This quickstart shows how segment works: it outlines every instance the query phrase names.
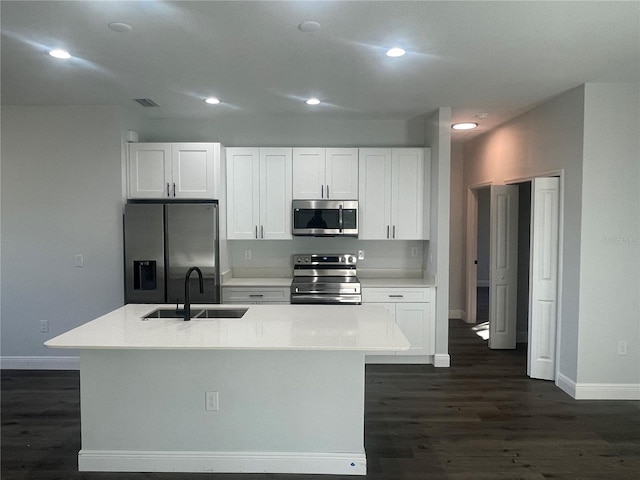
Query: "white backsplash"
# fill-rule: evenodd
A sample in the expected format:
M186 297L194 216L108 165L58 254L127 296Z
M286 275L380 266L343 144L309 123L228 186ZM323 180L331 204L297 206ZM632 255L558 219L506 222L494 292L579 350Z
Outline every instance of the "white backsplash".
M356 255L359 250L364 250L364 260L359 260L357 265L359 277L380 277L397 278L401 277L418 278L423 276L423 259L428 257L429 241L388 241L362 240L351 238L334 238L298 237L291 240L229 240L228 244L231 268L234 277L287 277L292 275L292 264L291 255L299 253L350 253Z

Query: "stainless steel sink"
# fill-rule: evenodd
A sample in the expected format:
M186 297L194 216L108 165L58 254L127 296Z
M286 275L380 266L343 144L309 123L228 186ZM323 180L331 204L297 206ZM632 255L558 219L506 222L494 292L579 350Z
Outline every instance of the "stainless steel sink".
M216 309L193 309L191 312L191 319L202 318L240 318L245 314L248 309L239 309L220 308ZM173 308L160 308L151 312L143 318L143 320L154 319L169 319L167 318L183 319L183 313Z

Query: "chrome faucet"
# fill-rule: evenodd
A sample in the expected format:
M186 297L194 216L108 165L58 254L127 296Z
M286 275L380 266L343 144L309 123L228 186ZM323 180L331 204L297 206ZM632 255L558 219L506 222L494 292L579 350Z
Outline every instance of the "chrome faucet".
M201 294L205 293L204 292L203 276L201 270L197 267L192 267L186 272L185 281L185 286L184 309L183 311L184 315L184 321L189 321L191 316L190 293L189 282L191 274L195 271L198 275L199 279L199 289Z

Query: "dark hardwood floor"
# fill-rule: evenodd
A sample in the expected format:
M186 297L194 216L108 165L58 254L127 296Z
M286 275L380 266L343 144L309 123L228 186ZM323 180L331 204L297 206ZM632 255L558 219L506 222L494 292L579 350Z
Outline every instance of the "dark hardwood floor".
M640 478L640 401L575 401L550 383L526 378L526 350L492 351L462 321L451 321L451 367L437 369L431 366L371 365L366 370L365 440L368 462L368 479L529 480L555 479L578 480L635 480ZM81 473L77 471L77 453L80 447L79 400L79 372L3 371L2 376L1 480L77 480L185 480L189 479L218 480L335 480L355 477L303 475Z

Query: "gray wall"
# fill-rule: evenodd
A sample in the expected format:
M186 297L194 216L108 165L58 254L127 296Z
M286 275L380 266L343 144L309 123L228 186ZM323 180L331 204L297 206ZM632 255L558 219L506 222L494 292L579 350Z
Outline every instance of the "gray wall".
M121 208L122 204L122 118L119 110L107 107L18 107L6 106L2 108L1 266L2 303L1 307L2 351L3 360L15 356L28 357L66 355L70 353L46 350L41 344L46 340L122 305L123 296ZM48 320L50 332L40 333L40 320ZM84 268L75 267L75 255L84 255Z
M638 136L640 125L638 107L640 96L638 84L588 84L569 91L465 145L465 187L486 182L501 183L563 171L563 200L562 225L564 233L561 249L561 317L558 364L561 381L575 390L578 399L591 395L637 396L640 382L638 366L640 307L638 303L639 279L639 163L640 151ZM620 356L616 353L619 340L628 340L628 355Z

